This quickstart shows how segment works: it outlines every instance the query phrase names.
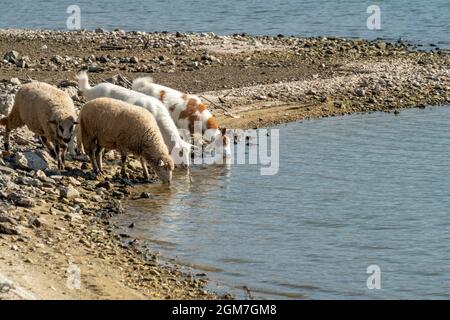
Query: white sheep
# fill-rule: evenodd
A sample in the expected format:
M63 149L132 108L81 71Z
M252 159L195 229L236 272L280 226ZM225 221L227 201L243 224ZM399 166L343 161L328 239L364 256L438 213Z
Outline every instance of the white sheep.
M88 76L85 71L81 71L77 76L80 90L88 101L102 97L107 97L117 99L144 108L152 113L157 122L163 136L164 140L170 151L176 164L183 164L189 167L190 159L190 150L192 145L182 139L178 130L168 111L161 102L156 99L141 93L137 92L109 83L102 83L92 87L89 85ZM180 151L182 151L182 156L180 159Z
M109 150L117 150L121 155L122 164L121 173L124 178L128 178L125 167L128 152L132 153L141 159L145 178L149 179L146 163L150 164L153 169L161 180L166 183L170 183L174 164L157 124L151 113L140 107L135 106L119 100L108 98L99 98L91 101L84 105L79 115L81 138L84 149L91 159L94 174L102 174L102 155L105 148Z
M58 169L63 170L67 145L70 141L73 134L74 126L77 125L75 108L72 100L68 94L48 84L40 82L32 82L21 87L16 96L13 107L9 115L0 120L0 125L5 126L4 141L5 150L9 152L10 146L10 132L15 129L25 125L33 132L38 135L51 154L57 159L58 165Z
M188 130L193 135L199 123L201 126L201 133L203 136L203 140L206 145L214 146L215 150L223 150L223 154L228 158L231 154L231 145L230 140L226 135L226 128L219 128L218 122L208 109L207 105L203 103L199 97L191 94L183 93L174 89L154 83L152 78L148 77L135 79L132 86L132 89L158 99L164 104L169 111L171 116L178 128Z

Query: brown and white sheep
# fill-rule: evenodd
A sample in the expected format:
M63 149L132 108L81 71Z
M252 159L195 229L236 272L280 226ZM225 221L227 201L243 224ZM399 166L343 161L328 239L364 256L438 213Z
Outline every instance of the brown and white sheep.
M146 163L150 164L153 169L161 180L166 183L170 183L174 164L157 124L151 113L144 109L121 101L109 98L98 98L87 103L83 106L79 117L82 143L85 151L91 160L94 174L102 173L102 155L105 148L109 150L117 150L122 156L122 164L121 173L123 177L127 178L126 166L127 153L132 153L141 159L145 178L149 179Z
M9 115L0 120L0 125L5 126L4 141L5 150L9 152L10 146L10 132L15 129L25 125L33 132L38 135L51 154L57 159L58 165L58 169L64 169L65 154L73 133L74 127L77 124L75 108L72 100L68 94L48 84L40 82L32 82L21 87L16 96L13 107Z

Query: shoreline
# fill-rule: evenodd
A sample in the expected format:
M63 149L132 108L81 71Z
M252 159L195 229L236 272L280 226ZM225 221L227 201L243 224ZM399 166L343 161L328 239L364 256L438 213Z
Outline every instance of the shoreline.
M13 97L21 83L34 79L57 85L70 94L79 108L84 102L74 82L75 72L84 67L89 68L91 81L95 84L106 79L124 85L136 77L149 74L158 82L200 95L210 101L211 111L217 115L222 126L241 129L265 127L299 120L377 111L394 112L406 108L450 104L450 54L445 51L411 51L407 44L355 39L257 36L218 36L213 34L120 32L83 32L0 30L0 113L7 113ZM0 273L41 299L229 299L229 295L218 295L204 290L208 278L182 273L179 266L159 262L157 253L140 251L139 241L117 235L109 217L123 213L122 201L132 201L133 197L145 197L145 194L133 194L133 186L116 176L118 159L113 155L105 158L107 175L96 182L88 178L89 166L79 161L67 161L72 170L61 172L55 171L53 162L43 156L38 142L27 129L19 129L12 136L12 150L16 152L16 157L0 159ZM70 290L66 284L70 274L67 267L75 265L81 270L81 289ZM140 164L132 159L130 164L132 183L140 183ZM0 133L0 146L4 139ZM235 118L225 114L240 116Z

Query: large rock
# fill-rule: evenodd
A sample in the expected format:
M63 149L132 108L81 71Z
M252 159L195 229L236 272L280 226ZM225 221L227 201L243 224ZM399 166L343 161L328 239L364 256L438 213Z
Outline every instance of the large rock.
M35 201L31 198L29 197L16 192L13 192L8 195L8 199L14 203L17 206L28 208L31 208L35 206Z
M11 63L17 63L20 57L20 54L16 51L12 50L5 53L3 59Z
M41 150L31 150L33 151L19 152L15 153L14 160L14 164L19 168L25 170L33 170L35 171L40 170L44 170L49 169L51 165L55 164L55 162L51 156L45 151Z

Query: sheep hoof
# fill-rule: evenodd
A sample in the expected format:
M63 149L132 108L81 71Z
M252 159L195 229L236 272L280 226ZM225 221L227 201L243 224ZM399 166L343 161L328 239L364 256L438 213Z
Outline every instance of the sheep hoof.
M104 174L103 171L99 170L95 170L94 169L93 174L94 179L96 179L100 177Z

